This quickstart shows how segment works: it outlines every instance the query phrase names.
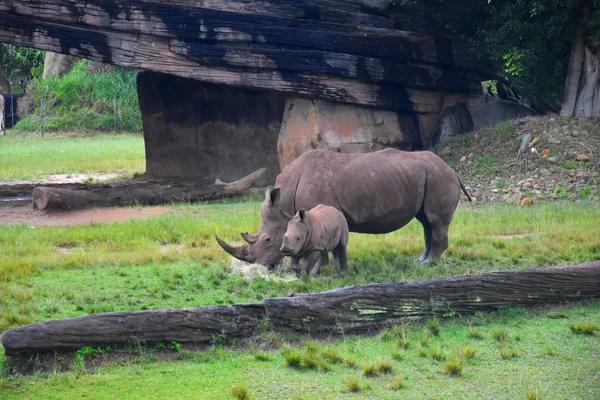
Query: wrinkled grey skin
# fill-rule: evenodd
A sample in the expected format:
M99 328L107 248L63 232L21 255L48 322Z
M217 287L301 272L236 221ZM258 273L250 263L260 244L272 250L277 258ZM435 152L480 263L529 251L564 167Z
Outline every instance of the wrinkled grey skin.
M288 221L279 208L292 216L301 209L310 209L322 204L334 207L341 211L347 220L350 231L375 234L392 232L404 226L415 217L424 227L425 249L419 258L420 262L437 262L448 246L448 230L462 190L468 195L455 171L436 155L430 152L403 152L392 148L371 153L342 154L326 150L313 150L305 153L287 166L277 178L275 188L268 189L260 209L261 227L255 235L242 234L248 245L234 248L217 238L223 249L242 261L261 263L273 267L283 256L280 249Z
M348 224L343 214L334 207L320 205L308 211L302 209L292 217L283 211L282 212L289 220L280 250L282 254L292 256L292 269L299 273L300 262L304 263L304 269L306 276L318 274L321 266L328 264L328 253L333 252L334 259L339 262L341 271L347 271L347 246L349 234Z

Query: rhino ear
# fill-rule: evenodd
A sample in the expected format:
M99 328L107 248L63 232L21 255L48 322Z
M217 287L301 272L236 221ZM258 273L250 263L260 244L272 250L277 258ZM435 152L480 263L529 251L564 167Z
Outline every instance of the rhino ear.
M269 188L266 193L266 197L269 205L273 205L276 203L280 196L280 188Z
M305 217L305 214L306 210L304 209L300 209L302 210L299 210L298 214L300 218L301 221L304 221Z

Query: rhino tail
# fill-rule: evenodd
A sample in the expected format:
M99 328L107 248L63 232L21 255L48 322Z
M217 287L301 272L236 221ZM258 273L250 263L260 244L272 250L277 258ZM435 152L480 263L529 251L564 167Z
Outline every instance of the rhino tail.
M472 202L473 200L472 196L470 196L465 187L462 181L458 175L457 173L457 176L460 186L462 190L469 200L469 202Z

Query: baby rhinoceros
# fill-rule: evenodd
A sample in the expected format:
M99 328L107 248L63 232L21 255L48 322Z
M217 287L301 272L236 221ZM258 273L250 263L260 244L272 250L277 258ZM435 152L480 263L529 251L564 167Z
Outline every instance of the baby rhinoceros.
M281 213L285 215L288 220L287 230L283 238L283 242L280 250L283 255L292 256L292 267L298 274L300 270L299 265L301 259L304 265L304 270L307 276L317 274L322 266L328 264L328 253L333 252L334 259L338 260L342 271L347 271L347 246L349 235L348 224L343 214L333 207L320 204L309 210L300 209L293 217L284 211L280 209Z

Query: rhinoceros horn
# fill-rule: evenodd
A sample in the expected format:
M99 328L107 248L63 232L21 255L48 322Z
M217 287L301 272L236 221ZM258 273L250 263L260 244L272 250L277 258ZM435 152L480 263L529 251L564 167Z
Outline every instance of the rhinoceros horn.
M256 243L256 238L255 240L254 235L250 235L246 232L244 232L240 234L246 242L251 245Z
M221 240L216 234L215 237L220 246L228 253L234 257L240 260L245 262L252 263L256 261L256 257L250 253L254 253L250 250L249 245L237 247L234 247Z

